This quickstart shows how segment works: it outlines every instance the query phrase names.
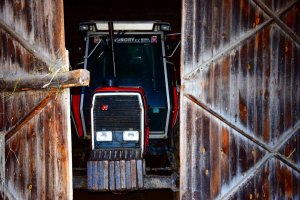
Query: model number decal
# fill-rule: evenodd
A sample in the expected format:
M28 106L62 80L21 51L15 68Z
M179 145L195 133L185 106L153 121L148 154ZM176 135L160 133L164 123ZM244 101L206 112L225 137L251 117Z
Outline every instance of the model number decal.
M123 37L121 38L115 38L114 41L116 43L151 43L151 39L149 38L139 38L127 37Z

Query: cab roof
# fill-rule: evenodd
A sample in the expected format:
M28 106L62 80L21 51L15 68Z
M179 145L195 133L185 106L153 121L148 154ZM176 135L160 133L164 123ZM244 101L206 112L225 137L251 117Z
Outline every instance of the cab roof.
M166 22L156 21L112 21L113 23L113 27L114 31L171 31L171 28L170 23ZM98 32L105 31L109 31L108 21L89 21L91 22L86 22L80 23L79 28L80 32L95 31L100 31Z

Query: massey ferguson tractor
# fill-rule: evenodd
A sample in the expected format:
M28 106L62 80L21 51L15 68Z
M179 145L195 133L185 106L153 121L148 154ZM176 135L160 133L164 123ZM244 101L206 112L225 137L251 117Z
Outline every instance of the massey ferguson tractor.
M180 42L178 34L171 34L171 28L169 23L157 21L127 22L115 21L116 22L95 21L80 24L79 29L84 38L86 44L83 67L90 71L90 86L82 87L79 92L72 93L72 114L75 130L79 137L90 141L87 163L87 188L91 191L127 191L143 189L168 188L176 190L177 172L176 152L178 148L178 77L179 70L172 60Z

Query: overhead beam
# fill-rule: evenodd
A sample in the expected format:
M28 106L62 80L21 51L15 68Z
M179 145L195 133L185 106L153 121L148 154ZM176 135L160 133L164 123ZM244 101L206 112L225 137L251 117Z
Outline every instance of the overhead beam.
M81 86L85 86L89 85L90 75L89 71L82 69L77 70L58 73L40 74L36 75L32 75L28 74L17 76L9 76L0 78L0 91L13 91L11 92L19 91L34 90L39 89L66 88Z

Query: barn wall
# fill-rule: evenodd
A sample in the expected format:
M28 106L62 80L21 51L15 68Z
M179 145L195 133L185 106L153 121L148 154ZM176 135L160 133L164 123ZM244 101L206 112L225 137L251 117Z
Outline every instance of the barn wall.
M182 43L182 85L181 108L181 142L180 195L181 199L216 199L220 198L231 199L299 199L300 193L300 57L300 1L287 0L183 0Z
M1 91L0 105L0 128L5 134L5 168L4 191L4 195L10 199L72 199L72 193L71 148L69 124L69 89L52 88L50 89L42 89L22 91L14 89ZM43 0L39 1L29 0L1 0L0 5L0 78L17 78L16 87L23 77L30 75L42 75L53 77L58 73L69 70L64 40L63 0Z

